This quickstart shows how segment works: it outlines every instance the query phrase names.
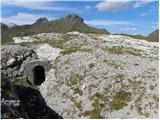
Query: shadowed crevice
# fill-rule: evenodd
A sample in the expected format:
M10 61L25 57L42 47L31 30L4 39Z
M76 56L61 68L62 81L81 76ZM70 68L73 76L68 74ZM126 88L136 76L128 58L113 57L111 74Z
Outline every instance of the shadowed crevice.
M22 113L21 114L22 118L25 118L27 113L27 115L28 117L32 119L62 119L62 116L58 115L58 113L57 113L51 109L46 105L45 101L42 96L40 92L37 90L29 87L21 86L17 86L16 84L15 89L16 93L19 98L21 102L20 103L20 108L23 108L23 110L19 110L24 112ZM26 113L25 115L23 114Z
M41 85L45 80L45 70L41 65L37 65L39 66L34 67L33 72L33 77L34 85Z

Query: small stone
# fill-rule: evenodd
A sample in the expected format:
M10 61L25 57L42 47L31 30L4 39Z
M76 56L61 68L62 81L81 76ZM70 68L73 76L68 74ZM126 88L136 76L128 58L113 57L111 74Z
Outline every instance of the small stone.
M13 64L16 60L17 59L13 58L7 61L7 66L9 66Z
M63 104L66 100L64 99L62 100Z
M24 58L22 55L18 57L18 61L25 59Z
M85 87L85 82L82 86L82 90L84 90L86 86Z

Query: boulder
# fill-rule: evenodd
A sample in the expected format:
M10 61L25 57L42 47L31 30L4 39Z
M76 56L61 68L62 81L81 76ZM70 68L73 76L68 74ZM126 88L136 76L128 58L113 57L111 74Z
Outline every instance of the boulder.
M11 58L11 59L7 61L7 66L12 66L16 60L15 58Z

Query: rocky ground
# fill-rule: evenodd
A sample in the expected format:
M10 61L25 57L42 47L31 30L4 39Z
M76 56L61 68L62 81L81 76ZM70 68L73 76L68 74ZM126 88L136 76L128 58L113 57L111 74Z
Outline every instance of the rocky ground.
M18 37L14 38L15 45L2 46L1 50L2 58L1 56L2 64L2 77L12 78L13 84L16 78L18 82L22 80L25 81L24 64L28 61L34 59L45 59L50 61L52 67L48 72L45 81L39 86L34 87L34 89L38 90L43 98L47 106L64 118L137 118L158 118L158 101L159 103L158 84L158 43L152 42L148 42L144 40L139 40L128 37L117 35L93 34L87 34L76 32L65 33L67 34L57 33L44 33L36 35L24 37Z

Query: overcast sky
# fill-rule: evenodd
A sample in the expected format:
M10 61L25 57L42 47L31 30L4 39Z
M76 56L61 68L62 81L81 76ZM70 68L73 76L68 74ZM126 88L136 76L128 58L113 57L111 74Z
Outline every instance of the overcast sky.
M151 32L158 28L158 13L159 15L158 6L158 0L139 0L135 1L131 0L118 0L92 1L80 1L76 2L73 0L68 1L44 0L1 0L2 2L2 22L7 23L15 23L19 25L28 24L35 22L38 18L42 17L46 17L50 20L58 19L59 18L71 13L74 13L79 15L84 18L85 22L91 26L93 26L99 28L104 28L108 30L113 33L120 33L141 34L146 35Z

